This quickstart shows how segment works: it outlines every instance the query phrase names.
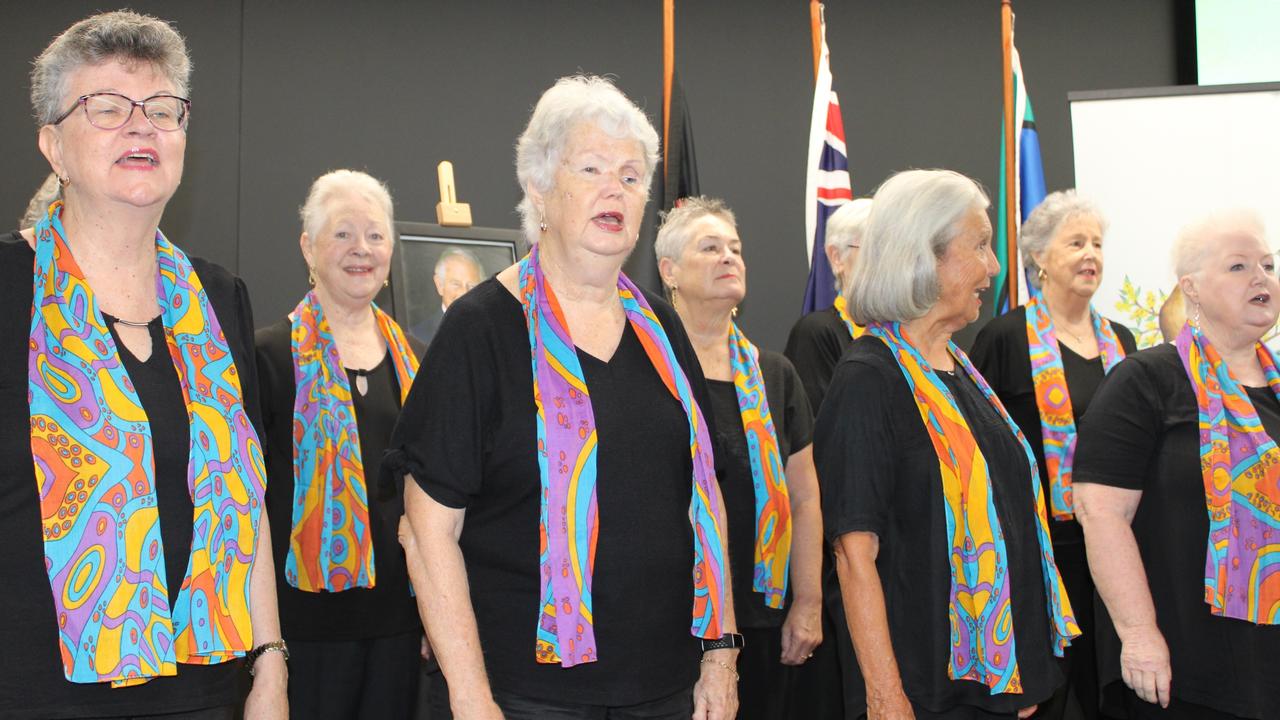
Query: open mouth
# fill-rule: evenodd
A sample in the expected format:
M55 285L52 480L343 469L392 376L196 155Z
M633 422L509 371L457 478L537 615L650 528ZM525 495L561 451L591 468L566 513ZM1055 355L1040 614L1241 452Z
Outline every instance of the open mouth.
M609 232L620 232L623 228L623 216L620 212L609 211L600 213L593 218L593 222L600 228Z
M360 277L367 276L373 272L373 266L349 266L342 268L344 272L350 275Z
M157 166L159 164L158 155L155 150L148 148L132 148L120 157L115 163L119 165L148 168Z
M1252 297L1249 301L1252 304L1262 306L1266 306L1269 304L1271 297L1266 291Z
M1098 275L1098 272L1096 268L1083 268L1078 274L1086 277L1096 279Z

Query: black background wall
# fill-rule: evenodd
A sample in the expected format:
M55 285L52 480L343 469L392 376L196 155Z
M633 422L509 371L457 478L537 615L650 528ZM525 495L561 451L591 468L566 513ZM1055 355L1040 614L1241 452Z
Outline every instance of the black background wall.
M364 169L391 185L399 219L434 221L437 161L454 161L461 200L470 203L476 225L517 227L513 144L539 94L558 77L577 71L607 74L658 123L661 113L661 3L656 0L372 0L362 3L325 0L147 1L131 7L170 20L188 38L194 62L193 109L184 182L166 212L162 227L175 242L240 274L250 286L260 326L289 311L307 287L298 248L298 209L313 177L338 166ZM737 212L749 270L750 292L738 321L759 345L780 350L799 310L807 270L803 230L806 152L813 77L807 6L805 0L683 0L677 3L677 61L691 111L702 190L725 198ZM971 175L994 193L998 171L1001 63L998 0L830 0L826 9L835 87L841 98L855 194L868 193L891 172L912 167L947 167ZM1173 85L1179 80L1178 46L1188 16L1179 0L1016 1L1018 45L1040 131L1049 188L1070 187L1074 178L1067 91ZM57 32L102 7L101 0L0 3L1 128L6 170L0 182L0 217L12 224L49 168L37 151L28 98L30 62ZM643 283L653 285L651 221L627 269Z

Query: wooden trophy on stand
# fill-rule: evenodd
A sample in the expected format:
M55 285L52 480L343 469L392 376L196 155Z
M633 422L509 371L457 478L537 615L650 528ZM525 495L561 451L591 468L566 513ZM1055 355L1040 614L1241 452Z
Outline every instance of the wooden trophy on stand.
M472 218L469 204L458 202L454 180L453 167L451 161L441 161L438 166L440 201L436 206L437 218L438 223L443 226L462 227L468 227L472 225Z

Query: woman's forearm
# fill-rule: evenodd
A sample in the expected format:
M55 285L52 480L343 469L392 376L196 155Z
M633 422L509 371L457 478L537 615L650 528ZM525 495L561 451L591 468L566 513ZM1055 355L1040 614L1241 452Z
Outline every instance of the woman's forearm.
M854 532L841 536L836 543L836 566L846 618L859 665L866 685L869 706L904 695L898 666L891 639L883 590L875 563L878 552L878 537L872 533Z
M1074 492L1076 516L1084 531L1088 564L1096 587L1122 640L1134 629L1156 628L1156 616L1144 566L1131 525L1132 516L1138 500L1122 496L1120 502L1110 496L1130 492L1077 483Z
M793 602L799 605L813 604L822 605L821 580L822 550L822 518L817 480L812 457L812 445L790 456L786 468L791 504L793 530L790 579L793 593Z
M260 516L256 554L250 577L250 612L253 646L282 639L276 592L276 578L272 550L269 518L264 509ZM254 686L255 692L269 687L282 691L287 684L287 665L281 652L267 652L258 657L253 668Z

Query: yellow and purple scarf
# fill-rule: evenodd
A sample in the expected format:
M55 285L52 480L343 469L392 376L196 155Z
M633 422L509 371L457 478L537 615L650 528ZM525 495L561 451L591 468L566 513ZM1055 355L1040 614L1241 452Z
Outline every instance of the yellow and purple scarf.
M759 352L734 323L730 324L729 344L732 375L741 418L746 438L755 499L755 528L753 590L764 594L765 606L782 609L787 591L792 532L790 503L783 462L759 364Z
M569 667L598 660L592 602L592 576L598 532L596 454L598 441L590 394L563 314L539 264L539 248L537 244L519 264L520 297L526 317L531 353L541 487L540 530L541 599L536 635L536 662ZM699 638L721 638L725 595L725 560L721 540L724 529L724 510L715 476L712 449L703 415L695 400L688 379L678 363L668 336L638 288L624 275L619 275L618 292L626 317L667 389L681 402L688 418L693 475L689 515L694 534L694 592L691 633Z
M1050 493L1050 510L1055 521L1073 519L1072 469L1077 436L1072 403L1066 382L1061 353L1052 321L1039 290L1033 289L1031 301L1026 305L1026 327L1035 396L1041 422L1042 436ZM1124 358L1125 353L1109 321L1090 308L1092 323L1105 374Z
M872 323L866 331L886 342L910 387L919 412L937 455L942 481L950 563L949 612L951 635L948 675L951 679L976 681L990 687L990 694L1023 692L1017 661L1007 551L997 514L988 466L977 442L952 393L902 332L899 323ZM1080 632L1054 560L1038 470L1029 444L982 376L953 342L948 351L996 410L1024 450L1030 470L1030 481L1036 502L1037 532L1053 649L1058 657Z
M852 319L847 309L847 300L842 294L837 296L833 304L839 317L844 323L852 338L856 339L866 332L866 328L855 323Z
M202 285L185 254L156 232L157 292L168 350L177 374L191 427L187 484L195 508L190 560L175 603L171 609L157 504L154 453L149 422L85 278L68 247L60 218L62 203L57 201L35 226L34 299L28 352L31 445L40 500L46 564L56 613L65 677L73 683L111 682L114 688L139 684L158 676L177 675L177 663L212 665L239 657L253 646L249 594L265 481L261 445L244 407L240 379L226 339Z
M1197 399L1201 462L1209 524L1205 570L1205 600L1215 615L1269 625L1280 624L1280 449L1267 434L1246 391L1237 383L1218 353L1199 329L1185 324L1175 343ZM1280 397L1280 371L1269 349L1259 342L1256 353L1271 391Z
M338 592L352 588L371 588L377 583L369 520L368 493L350 384L319 300L311 290L291 313L291 348L296 389L293 418L294 497L289 549L284 567L287 583L306 592ZM390 351L404 403L418 368L418 361L399 325L374 305L373 309L381 335Z

